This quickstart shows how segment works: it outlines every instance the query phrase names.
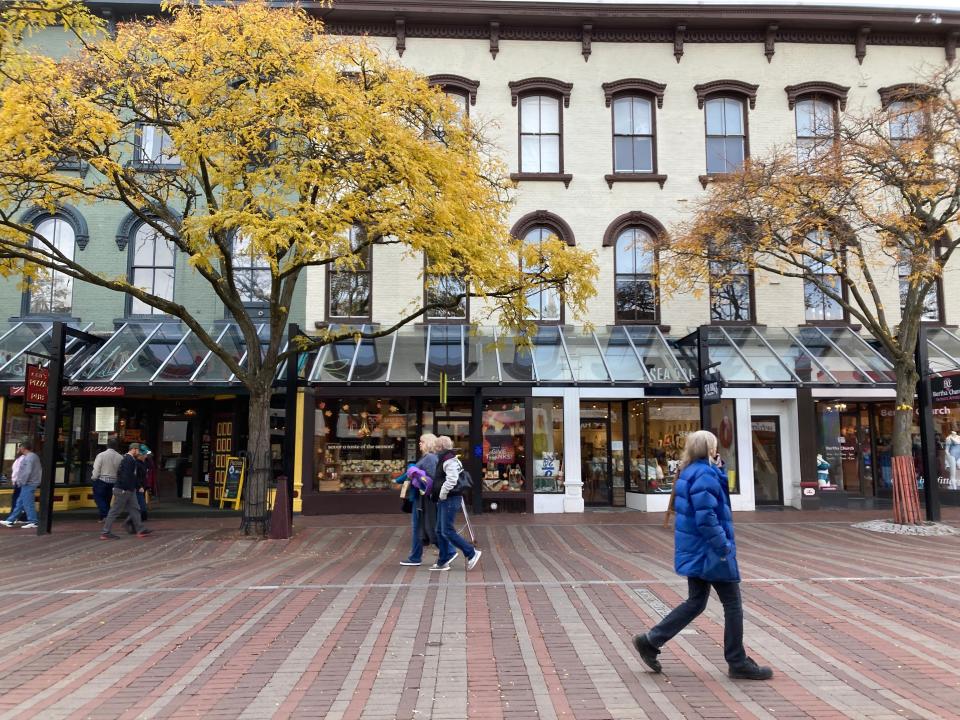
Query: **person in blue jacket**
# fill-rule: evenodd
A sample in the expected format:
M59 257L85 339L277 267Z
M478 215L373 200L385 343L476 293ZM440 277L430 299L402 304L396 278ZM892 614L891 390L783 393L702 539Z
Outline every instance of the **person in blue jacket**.
M717 453L717 437L703 429L688 436L684 450L680 474L675 486L675 571L688 579L688 598L645 634L636 635L632 642L644 663L658 674L663 669L657 657L662 646L677 634L705 610L712 586L723 604L725 621L724 654L730 678L739 679L766 680L774 676L771 669L759 665L746 654L743 643L743 617L732 515L726 474Z

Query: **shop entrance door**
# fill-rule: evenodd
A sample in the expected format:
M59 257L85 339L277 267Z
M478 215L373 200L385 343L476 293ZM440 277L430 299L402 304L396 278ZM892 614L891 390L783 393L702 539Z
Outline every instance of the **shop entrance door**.
M422 425L424 433L433 433L438 436L446 435L452 439L455 448L464 463L468 463L471 457L470 448L472 412L472 406L469 402L453 402L442 405L438 403L424 403Z
M783 505L782 466L780 448L780 425L778 416L754 416L752 420L752 440L755 495L756 505Z
M851 403L849 409L840 413L841 441L841 462L843 473L843 490L852 495L863 497L874 497L872 439L868 405Z
M610 416L608 403L597 403L583 402L581 406L580 416L581 476L583 484L583 498L586 505L611 505L613 490L610 445Z

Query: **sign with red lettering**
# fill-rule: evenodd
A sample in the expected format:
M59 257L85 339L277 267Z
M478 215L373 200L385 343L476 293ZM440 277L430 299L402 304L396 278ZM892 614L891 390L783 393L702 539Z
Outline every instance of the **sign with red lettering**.
M49 374L48 369L35 364L27 364L24 395L24 412L28 414L44 414L46 410L48 391Z
M85 385L83 386L71 385L63 388L62 395L66 397L117 397L125 395L125 387L114 385ZM24 397L26 393L26 386L10 386L9 391L9 397Z

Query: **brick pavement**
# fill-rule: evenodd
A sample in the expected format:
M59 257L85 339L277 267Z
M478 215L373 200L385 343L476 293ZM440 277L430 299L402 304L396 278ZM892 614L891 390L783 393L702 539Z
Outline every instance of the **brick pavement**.
M405 515L297 519L297 536L289 541L257 542L232 537L233 518L159 518L151 538L100 542L95 521L79 517L59 520L52 537L9 528L0 537L0 714L1 718L426 718L447 719L578 718L959 718L960 709L960 537L887 536L853 529L851 523L885 515L882 511L736 514L749 652L778 673L769 684L728 680L722 654L722 608L715 598L701 618L663 650L663 675L644 672L628 641L682 599L686 583L672 573L672 534L660 526L660 516L629 512L595 512L580 516L486 516L476 522L484 559L469 575L459 561L449 574L399 566L410 537ZM947 508L946 520L960 525L960 509Z

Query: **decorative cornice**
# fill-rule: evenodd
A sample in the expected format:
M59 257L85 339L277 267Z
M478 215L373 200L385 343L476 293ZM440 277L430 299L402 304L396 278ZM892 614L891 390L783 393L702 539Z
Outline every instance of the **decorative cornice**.
M89 243L89 232L87 224L82 214L71 205L62 204L57 206L53 212L41 207L34 207L26 211L21 217L20 222L26 225L31 225L35 228L42 221L49 218L59 218L64 220L73 227L76 246L83 252Z
M569 107L570 97L574 84L547 77L533 77L517 81L512 81L508 83L511 93L511 104L516 107L520 95L536 92L545 92L561 96L563 100L564 107Z
M686 29L686 25L677 25L674 31L674 35L673 39L674 45L674 49L673 53L677 63L679 63L684 53L684 45Z
M845 110L846 106L849 87L825 81L812 81L784 87L787 96L789 109L794 110L797 99L805 95L824 95L835 98L838 102L840 111Z
M603 247L610 247L615 246L618 237L626 228L639 226L651 233L654 237L655 244L665 239L667 233L665 228L656 218L643 212L637 211L632 211L615 218L606 229L602 243Z
M893 85L878 88L878 92L880 96L882 109L886 109L892 102L933 96L937 94L937 90L933 87L921 84L911 83L901 83Z
M401 18L397 18L395 21L396 47L397 52L401 57L404 53L406 45L405 46L406 36L406 25L405 20Z
M865 26L858 29L855 47L855 55L858 61L861 66L866 54L866 50L867 38L871 31L870 26Z
M575 246L575 239L571 228L562 218L546 210L537 210L522 217L515 223L510 232L513 237L520 239L531 229L538 226L545 226L553 230L559 238L571 246Z
M445 89L450 88L461 92L468 96L470 105L476 105L477 92L480 82L466 78L462 76L451 74L438 74L429 76L428 80L431 85L439 86Z
M775 44L778 27L775 23L767 26L764 47L764 53L767 59L768 63L770 63L775 53Z
M653 95L656 99L657 108L662 108L664 93L667 85L650 80L639 78L626 78L603 84L601 85L605 95L605 105L610 108L614 95L629 92Z
M705 100L710 96L720 94L731 94L745 96L749 101L749 105L750 109L755 109L756 93L759 86L741 81L730 79L723 79L695 85L694 89L697 95L698 103L698 107L702 110Z

